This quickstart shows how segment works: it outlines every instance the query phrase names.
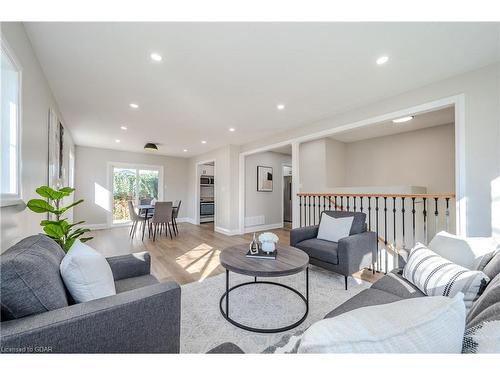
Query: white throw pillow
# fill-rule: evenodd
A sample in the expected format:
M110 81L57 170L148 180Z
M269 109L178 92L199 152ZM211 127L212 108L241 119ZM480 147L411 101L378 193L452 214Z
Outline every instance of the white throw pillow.
M500 244L498 240L492 237L460 237L443 231L436 234L427 247L442 257L443 257L461 266L471 270L482 270L486 264L493 256L499 247Z
M332 318L322 320L314 324L304 333L298 349L298 353L460 353L462 349L462 343L465 326L465 308L461 293L453 298L443 297L432 297L412 298L386 304L359 308Z
M465 306L469 309L474 301L490 279L481 271L471 271L444 258L429 249L423 244L417 243L415 247L411 249L408 261L403 270L403 277L419 288L425 294L429 296L442 296L453 297L459 293L463 293Z
M80 303L116 294L115 286L112 271L105 257L89 246L77 240L71 247L66 255L63 259L60 265L60 272L66 287L75 301L75 302Z
M338 242L342 238L348 237L351 229L354 217L353 216L341 218L334 218L328 215L323 213L321 219L318 232L317 238L333 242Z

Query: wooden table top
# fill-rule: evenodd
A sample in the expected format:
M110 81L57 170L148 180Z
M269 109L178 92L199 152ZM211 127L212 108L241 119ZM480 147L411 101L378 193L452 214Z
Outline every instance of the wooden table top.
M300 272L308 267L309 261L309 256L303 251L293 247L281 245L277 245L277 256L275 260L271 259L250 258L245 256L249 249L248 244L229 247L223 250L220 255L220 262L223 267L233 272L246 275L258 277L275 277L291 275Z

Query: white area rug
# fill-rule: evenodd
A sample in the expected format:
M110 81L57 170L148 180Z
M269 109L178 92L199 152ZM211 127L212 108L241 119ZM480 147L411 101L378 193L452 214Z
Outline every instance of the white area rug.
M289 331L275 334L263 334L250 332L234 326L223 318L219 309L219 299L225 291L225 273L207 279L182 286L181 339L181 353L204 353L222 343L229 341L238 345L247 353L260 353L269 346L278 342L282 336L292 334L299 330L303 330L322 318L329 312L362 290L369 287L370 283L349 277L348 291L344 291L344 277L310 265L309 276L309 313L307 319L299 326ZM230 293L230 317L241 323L261 328L274 328L286 325L298 320L305 311L305 304L295 293L277 286L262 284L256 284L238 288ZM305 271L296 275L278 278L259 278L259 280L267 280L282 283L293 287L305 295ZM230 272L230 286L244 282L253 281L252 277L240 275Z

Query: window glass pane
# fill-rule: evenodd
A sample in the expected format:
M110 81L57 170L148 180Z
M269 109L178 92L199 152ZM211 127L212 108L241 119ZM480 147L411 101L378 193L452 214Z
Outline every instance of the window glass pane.
M126 168L115 168L113 170L113 223L117 223L126 222L130 220L128 205L128 201L132 201L135 205L136 197L136 169Z
M139 201L145 201L149 200L149 201L153 198L158 199L158 190L159 172L156 170L139 170Z
M19 73L14 64L2 48L1 53L1 137L2 160L1 163L2 177L2 181L0 186L2 194L18 194L18 143L19 99Z

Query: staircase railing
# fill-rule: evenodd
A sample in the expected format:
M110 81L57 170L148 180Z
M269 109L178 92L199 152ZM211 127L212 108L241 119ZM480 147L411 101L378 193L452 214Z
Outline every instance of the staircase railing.
M376 270L386 272L397 265L398 255L414 246L418 242L426 243L440 230L450 231L450 223L454 221L455 209L455 193L407 194L340 193L298 193L300 213L299 220L300 227L319 224L321 213L326 210L338 210L356 212L364 212L367 216L368 230L376 232L379 242L377 253Z

